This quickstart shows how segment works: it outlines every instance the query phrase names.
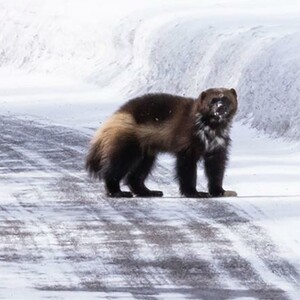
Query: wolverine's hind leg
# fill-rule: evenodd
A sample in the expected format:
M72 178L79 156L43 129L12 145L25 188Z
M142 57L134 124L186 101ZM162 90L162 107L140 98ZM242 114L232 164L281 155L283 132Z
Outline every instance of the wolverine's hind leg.
M130 192L121 191L120 186L120 182L126 175L130 170L141 158L142 153L138 143L134 138L124 138L118 141L118 145L109 160L109 163L103 177L106 187L107 195L111 197L133 197L132 193Z
M164 194L160 191L150 190L145 186L144 182L149 174L150 173L155 161L156 157L153 155L145 154L135 167L130 171L127 177L127 183L131 191L135 194L140 197L160 197Z

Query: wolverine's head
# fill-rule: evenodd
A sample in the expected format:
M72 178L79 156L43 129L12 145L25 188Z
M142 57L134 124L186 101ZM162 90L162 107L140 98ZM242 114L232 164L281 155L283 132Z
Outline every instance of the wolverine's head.
M211 124L215 125L228 123L232 119L235 114L237 110L237 95L235 89L217 88L212 88L202 92L198 100L199 101L198 110L201 114L204 119Z

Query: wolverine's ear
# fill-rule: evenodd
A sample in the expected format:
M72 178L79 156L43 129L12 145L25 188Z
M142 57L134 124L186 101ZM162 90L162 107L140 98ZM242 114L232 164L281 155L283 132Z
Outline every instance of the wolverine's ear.
M237 97L237 94L235 89L233 88L230 89L230 90L235 97Z
M204 91L201 93L199 98L202 100L207 96L207 93Z

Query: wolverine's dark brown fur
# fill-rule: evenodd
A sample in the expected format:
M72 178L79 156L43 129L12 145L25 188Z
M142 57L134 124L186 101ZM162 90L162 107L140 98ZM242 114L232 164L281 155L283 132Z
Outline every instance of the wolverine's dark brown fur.
M209 195L196 190L196 163L203 156L205 169L209 184L209 194L214 196L229 195L235 194L223 191L222 184L230 139L229 134L230 123L237 109L237 99L235 90L220 88L206 90L196 99L164 94L149 94L130 100L111 116L97 132L91 144L86 163L87 169L92 176L104 179L108 195L116 197L128 197L133 195L129 192L121 192L120 187L120 181L124 178L133 193L139 196L163 196L161 191L151 191L143 184L152 168L157 153L162 152L174 153L177 157L177 176L179 180L181 194L191 197L204 197Z

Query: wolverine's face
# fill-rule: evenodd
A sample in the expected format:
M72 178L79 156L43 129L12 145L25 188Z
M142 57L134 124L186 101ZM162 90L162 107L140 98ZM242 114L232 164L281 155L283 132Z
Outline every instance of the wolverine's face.
M200 97L201 101L200 107L202 115L209 119L210 123L225 123L231 120L236 112L237 108L237 97L236 93L234 89L217 88L213 89L210 89L203 92Z

